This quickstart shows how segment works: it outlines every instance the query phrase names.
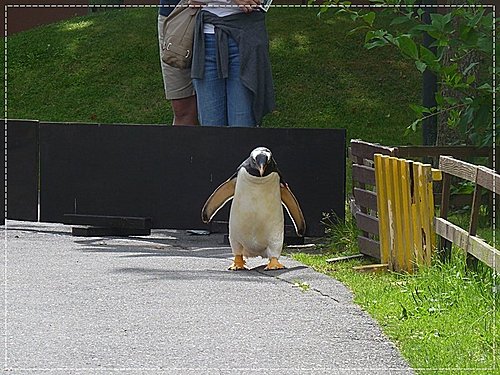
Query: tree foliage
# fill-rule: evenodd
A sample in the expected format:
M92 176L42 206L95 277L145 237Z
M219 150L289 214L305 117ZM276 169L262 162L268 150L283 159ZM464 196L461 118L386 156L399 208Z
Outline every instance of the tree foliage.
M407 127L415 131L425 118L438 115L444 115L449 126L458 130L469 143L477 145L491 145L493 140L493 96L499 91L494 85L494 74L498 83L499 72L493 67L494 39L494 26L499 25L499 19L495 19L491 7L483 6L476 0L468 0L467 4L448 8L432 8L427 23L424 19L425 8L414 0L371 0L372 8L361 8L351 7L350 1L328 0L320 7L320 14L326 11L333 11L347 15L358 24L350 33L359 32L365 33L364 46L369 49L391 46L399 50L402 55L414 61L415 68L422 73L427 69L436 74L439 85L448 90L438 90L436 94L436 106L428 108L416 103L410 106L416 115L416 120ZM390 13L392 18L388 29L378 27L376 21L380 13ZM423 42L424 33L428 33L434 40L431 45L425 46ZM499 125L499 116L496 116L495 130ZM475 58L469 59L472 54Z

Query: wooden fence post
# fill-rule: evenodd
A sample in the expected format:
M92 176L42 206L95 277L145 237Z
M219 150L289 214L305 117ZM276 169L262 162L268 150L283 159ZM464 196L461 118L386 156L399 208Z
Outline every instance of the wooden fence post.
M446 173L443 175L442 188L441 200L440 211L440 217L447 220L449 210L450 200L451 177L452 176ZM442 261L450 260L451 256L452 242L443 237L439 236L438 251L440 251L440 257Z
M390 242L390 222L387 201L388 203L388 193L387 191L386 180L383 175L384 167L384 160L388 157L378 154L374 155L375 171L377 194L377 204L379 220L380 257L381 263L388 263L390 268L389 260L390 256L389 257Z
M374 157L377 194L377 203L379 218L379 234L381 250L381 262L388 264L389 269L396 271L414 272L418 265L430 265L432 253L435 247L434 218L433 173L430 165L410 161L377 154Z

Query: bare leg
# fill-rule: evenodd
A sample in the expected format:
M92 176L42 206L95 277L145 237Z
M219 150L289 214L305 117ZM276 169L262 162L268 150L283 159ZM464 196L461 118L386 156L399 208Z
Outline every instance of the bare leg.
M199 125L198 119L196 97L195 95L189 97L180 99L172 99L171 103L174 115L173 125Z

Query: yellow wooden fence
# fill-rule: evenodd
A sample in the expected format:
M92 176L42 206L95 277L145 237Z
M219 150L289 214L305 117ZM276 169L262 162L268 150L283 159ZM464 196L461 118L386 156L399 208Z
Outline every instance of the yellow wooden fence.
M434 210L433 181L442 179L440 171L432 169L431 165L379 154L375 154L374 158L378 208L381 263L387 263L390 270L397 271L414 272L419 265L430 265L432 253L436 246L436 239L434 227Z

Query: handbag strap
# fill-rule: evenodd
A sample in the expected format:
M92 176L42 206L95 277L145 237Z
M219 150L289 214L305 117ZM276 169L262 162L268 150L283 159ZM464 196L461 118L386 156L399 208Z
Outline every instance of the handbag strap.
M189 6L189 0L180 0L171 13L167 16L166 21L175 16L183 10Z

